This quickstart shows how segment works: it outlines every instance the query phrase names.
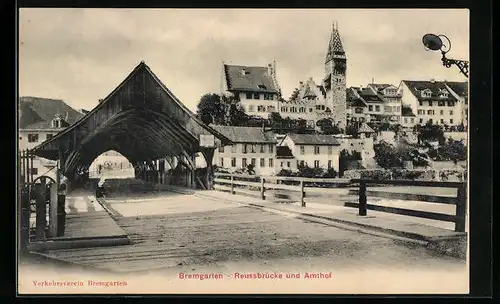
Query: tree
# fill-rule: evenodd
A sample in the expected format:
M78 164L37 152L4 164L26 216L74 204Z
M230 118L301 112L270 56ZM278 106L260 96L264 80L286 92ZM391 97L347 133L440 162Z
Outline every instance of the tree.
M233 96L222 96L221 100L224 107L229 108L229 112L224 114L226 114L225 121L227 125L234 126L243 126L247 125L250 118L245 112L239 101L239 99Z
M463 142L464 141L457 141L450 138L446 143L440 146L437 150L437 158L441 160L452 160L455 164L459 161L465 161L467 158L467 149Z
M197 106L197 114L200 119L206 124L222 124L225 122L226 110L225 106L222 101L218 94L206 94L201 97L199 102Z
M328 118L324 118L322 119L317 121L316 124L320 129L323 134L327 134L332 135L343 133L342 132L338 126L333 124L333 123L332 119Z
M359 136L358 132L359 128L358 124L349 124L346 128L346 135L350 135L354 138L358 138Z
M421 144L428 141L438 141L440 145L444 144L445 140L443 128L441 126L432 124L429 121L426 125L417 127L417 131L418 133L417 135L418 143Z
M395 147L384 141L382 141L379 143L374 145L375 159L377 164L381 167L385 169L393 168L398 167L402 167L402 162L399 158Z

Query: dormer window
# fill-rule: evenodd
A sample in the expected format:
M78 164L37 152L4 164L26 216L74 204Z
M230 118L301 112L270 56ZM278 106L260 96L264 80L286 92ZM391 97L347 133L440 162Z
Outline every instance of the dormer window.
M427 90L423 90L421 93L421 96L425 98L430 98L432 94L432 92L430 90L426 89Z
M244 76L247 74L247 71L244 69L241 70L241 75Z
M261 89L265 90L268 88L264 85L258 85L258 88Z
M58 117L57 117L53 119L52 122L52 127L55 128L61 128L61 119Z
M440 90L440 98L448 98L448 94L449 94L447 90Z

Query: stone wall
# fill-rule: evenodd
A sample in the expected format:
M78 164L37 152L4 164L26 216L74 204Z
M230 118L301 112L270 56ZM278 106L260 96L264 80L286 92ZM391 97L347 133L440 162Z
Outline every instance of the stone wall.
M366 179L389 180L410 180L433 181L450 181L459 182L467 180L467 170L463 169L447 169L443 170L427 169L393 169L389 170L383 169L375 169L371 170L348 170L344 172L344 178L351 179L358 179L362 178Z

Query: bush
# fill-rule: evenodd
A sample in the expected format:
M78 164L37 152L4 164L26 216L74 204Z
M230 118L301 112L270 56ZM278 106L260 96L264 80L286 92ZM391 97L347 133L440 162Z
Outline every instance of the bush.
M323 178L333 178L337 177L337 173L334 168L330 168L323 174Z

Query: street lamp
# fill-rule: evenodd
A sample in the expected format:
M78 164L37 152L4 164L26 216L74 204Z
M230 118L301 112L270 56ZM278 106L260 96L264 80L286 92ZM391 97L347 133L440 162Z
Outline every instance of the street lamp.
M442 62L445 67L449 68L453 65L455 65L459 68L460 72L468 78L468 71L469 63L468 61L452 59L446 58L446 53L450 52L451 46L451 42L447 36L443 35L437 35L429 33L423 36L422 41L424 45L426 50L441 51L442 57ZM445 43L443 39L447 41Z

